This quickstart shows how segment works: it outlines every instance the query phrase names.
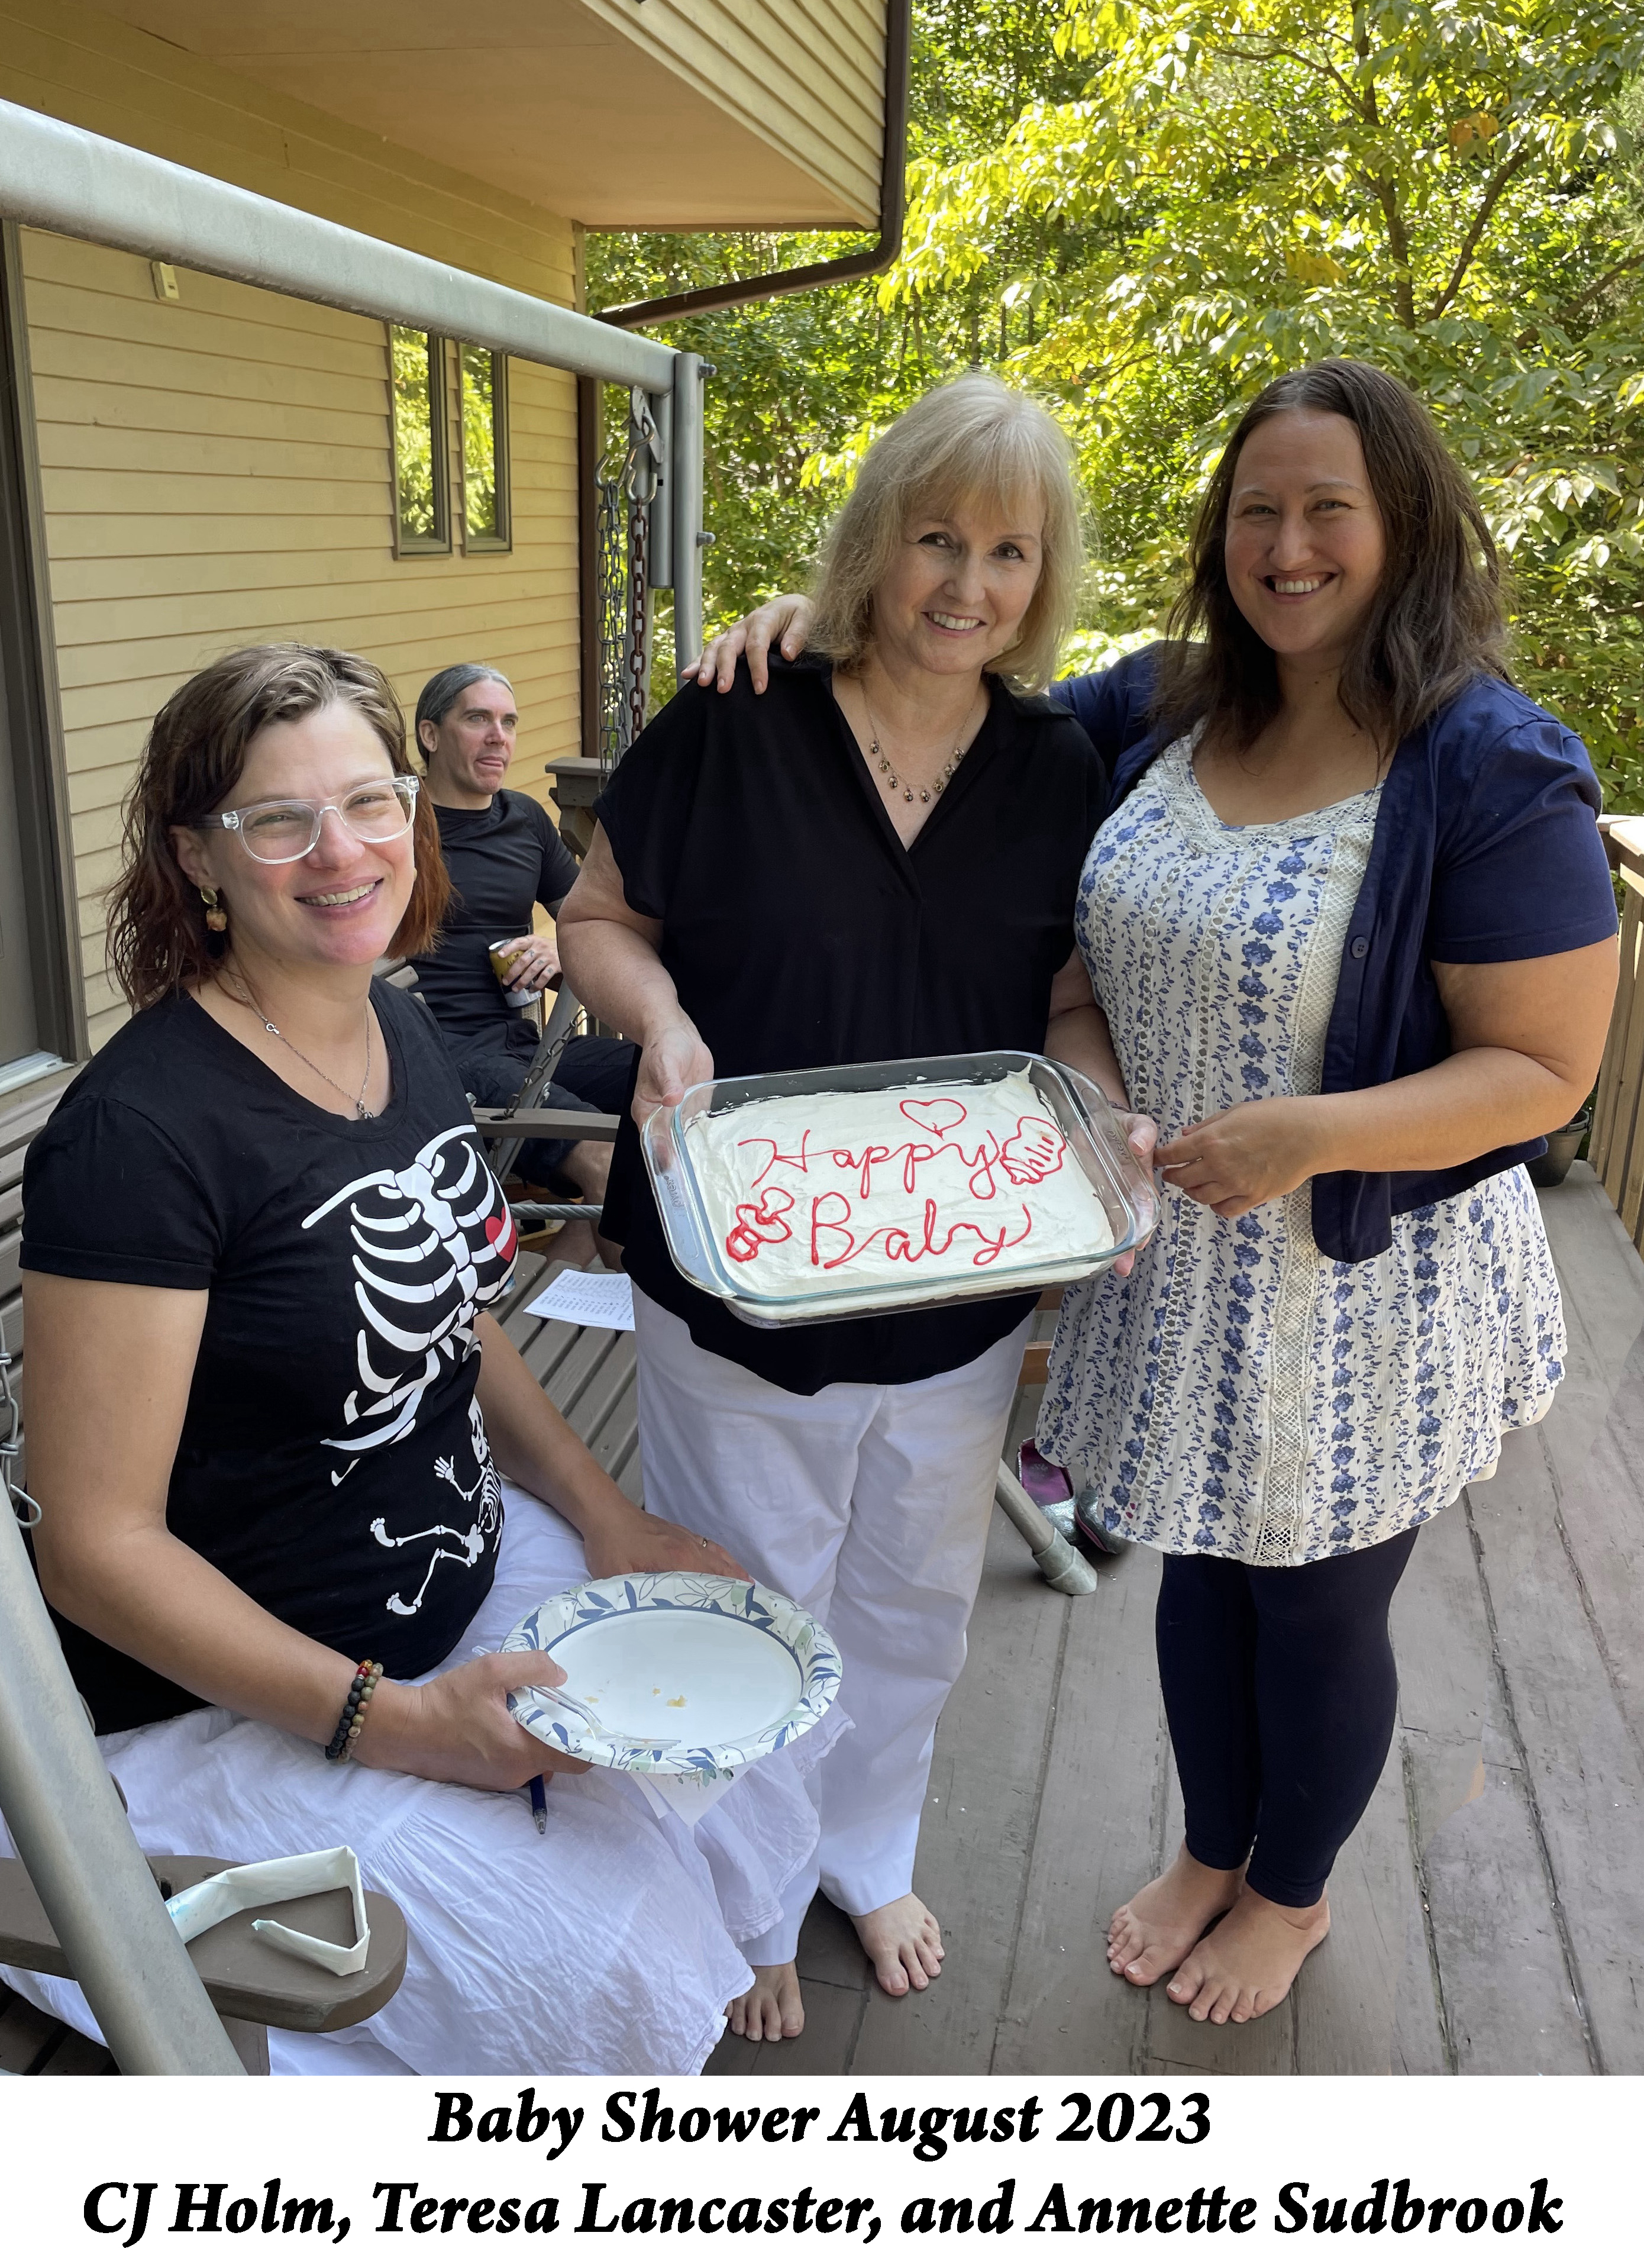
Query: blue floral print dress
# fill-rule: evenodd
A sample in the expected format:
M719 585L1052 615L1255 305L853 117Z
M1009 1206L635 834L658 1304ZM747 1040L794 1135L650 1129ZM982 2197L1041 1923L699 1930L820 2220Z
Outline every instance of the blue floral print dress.
M1106 1528L1177 1553L1210 1553L1262 1566L1295 1565L1373 1545L1425 1521L1494 1466L1503 1432L1540 1418L1561 1375L1566 1343L1556 1278L1533 1189L1523 1167L1395 1219L1391 1249L1361 1264L1330 1261L1313 1241L1310 1182L1232 1221L1167 1189L1160 1227L1127 1279L1106 1276L1069 1292L1061 1311L1037 1436L1042 1452L1093 1485ZM1167 749L1095 839L1080 882L1077 932L1134 1107L1158 1120L1163 1138L1244 1100L1317 1093L1343 946L1370 850L1380 789L1301 818L1233 828L1222 823L1198 785L1187 740Z

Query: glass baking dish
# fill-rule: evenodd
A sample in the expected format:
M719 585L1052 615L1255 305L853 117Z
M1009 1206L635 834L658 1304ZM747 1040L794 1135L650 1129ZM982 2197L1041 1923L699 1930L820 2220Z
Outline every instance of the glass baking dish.
M1127 1144L1112 1108L1098 1089L1076 1071L1027 1051L999 1051L838 1066L758 1077L716 1079L691 1087L676 1107L655 1113L642 1132L642 1147L673 1263L688 1282L725 1302L742 1321L766 1327L842 1320L1019 1292L1092 1278L1146 1241L1158 1218L1157 1191ZM810 1266L791 1256L788 1265L807 1275L804 1286L781 1292L752 1288L726 1251L730 1211L710 1193L708 1122L745 1105L929 1087L934 1100L899 1105L929 1131L918 1148L876 1151L872 1163L906 1173L911 1234L923 1223L924 1248L911 1258L929 1262L914 1282L829 1285L818 1250L835 1254L851 1237L833 1218L848 1201L833 1190L811 1199L813 1219L826 1204L832 1215L809 1233ZM1009 1186L994 1192L994 1218L1029 1221L1004 1248L977 1261L987 1240L969 1219L956 1223L972 1237L964 1244L917 1192L917 1168L947 1145L941 1104L1019 1074L1034 1092L1036 1126L1048 1119L1065 1148L1051 1170L1067 1166L1083 1178L1107 1218L1105 1236L1090 1226L1075 1239L1032 1231L1030 1208ZM801 1202L796 1222L805 1220L806 1179L814 1162L802 1140L803 1161L774 1150L770 1172ZM770 1199L741 1207L756 1239ZM822 1155L856 1174L862 1157L829 1149ZM934 1250L933 1217L953 1256ZM908 1257L906 1236L894 1260Z

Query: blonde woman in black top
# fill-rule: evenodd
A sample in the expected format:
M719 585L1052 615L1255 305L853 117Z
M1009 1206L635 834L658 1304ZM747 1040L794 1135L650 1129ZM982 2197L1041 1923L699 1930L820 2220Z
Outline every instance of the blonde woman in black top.
M757 2039L792 2036L803 2021L792 1956L811 1884L850 1914L885 1991L924 1990L943 1963L939 1926L911 1887L936 1715L959 1669L1031 1294L871 1321L762 1331L740 1323L673 1270L638 1156L635 1125L705 1078L1006 1047L1089 1061L1094 1008L1073 947L1074 888L1105 784L1083 730L1031 693L1053 663L1075 588L1079 519L1064 438L1045 411L993 379L972 376L928 397L897 421L867 456L827 555L813 651L776 672L762 701L741 678L727 698L688 686L635 744L598 806L600 834L559 920L563 964L580 998L642 1045L633 1112L614 1160L604 1232L622 1244L636 1289L642 1451L650 1505L714 1535L759 1575L820 1614L840 1645L843 1705L855 1724L814 1775L822 1837L818 1866L791 1883L781 1924L749 1952L760 1984L732 2008L732 2028Z

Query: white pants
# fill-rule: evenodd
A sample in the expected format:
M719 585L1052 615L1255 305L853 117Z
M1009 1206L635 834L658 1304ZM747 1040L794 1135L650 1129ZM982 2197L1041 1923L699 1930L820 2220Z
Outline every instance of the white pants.
M218 1708L202 1709L99 1742L126 1795L136 1838L148 1852L202 1852L247 1861L349 1843L358 1853L366 1885L393 1894L407 1916L411 1948L404 1984L377 2015L335 2035L269 2032L270 2068L279 2073L695 2073L722 2032L725 2003L752 1982L739 1945L780 1926L786 1883L796 1868L814 1885L815 1811L789 1750L755 1764L694 1827L655 1815L632 1775L605 1769L547 1779L547 1834L537 1834L525 1792L500 1795L359 1765L333 1768L315 1744ZM551 1510L505 1483L506 1514L495 1584L444 1668L498 1646L514 1624L546 1597L588 1579L580 1536ZM95 2021L76 1983L7 1970L0 1974L30 2000L95 2036ZM11 1848L0 1822L0 1856Z
M965 1661L965 1630L980 1576L1001 1443L1031 1319L963 1368L901 1386L834 1383L810 1397L792 1394L694 1344L685 1324L635 1288L640 1438L648 1509L717 1539L759 1580L801 1602L824 1623L840 1648L844 1671L839 1701L854 1722L806 1784L820 1816L818 1853L787 1885L781 1924L741 1950L756 1966L790 1960L817 1881L845 1912L860 1916L908 1892L938 1713Z

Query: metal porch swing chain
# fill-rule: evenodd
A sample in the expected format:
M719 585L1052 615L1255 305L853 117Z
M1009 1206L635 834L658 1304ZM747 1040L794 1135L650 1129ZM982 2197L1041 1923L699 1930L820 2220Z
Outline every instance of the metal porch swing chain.
M650 567L650 519L661 475L661 438L648 397L640 387L628 394L627 432L605 453L597 470L596 565L599 703L598 755L602 780L609 776L644 725L649 701L646 664Z
M32 1529L39 1525L42 1516L41 1508L16 1478L17 1462L22 1454L19 1410L13 1387L11 1371L15 1358L5 1345L4 1326L0 1324L0 1475L4 1476L4 1493L20 1526Z
M657 495L663 467L661 438L647 395L636 386L630 392L629 449L621 482L628 499L628 554L625 614L624 665L628 681L622 690L628 713L622 747L623 754L644 729L649 700L647 678L649 554L650 509Z

